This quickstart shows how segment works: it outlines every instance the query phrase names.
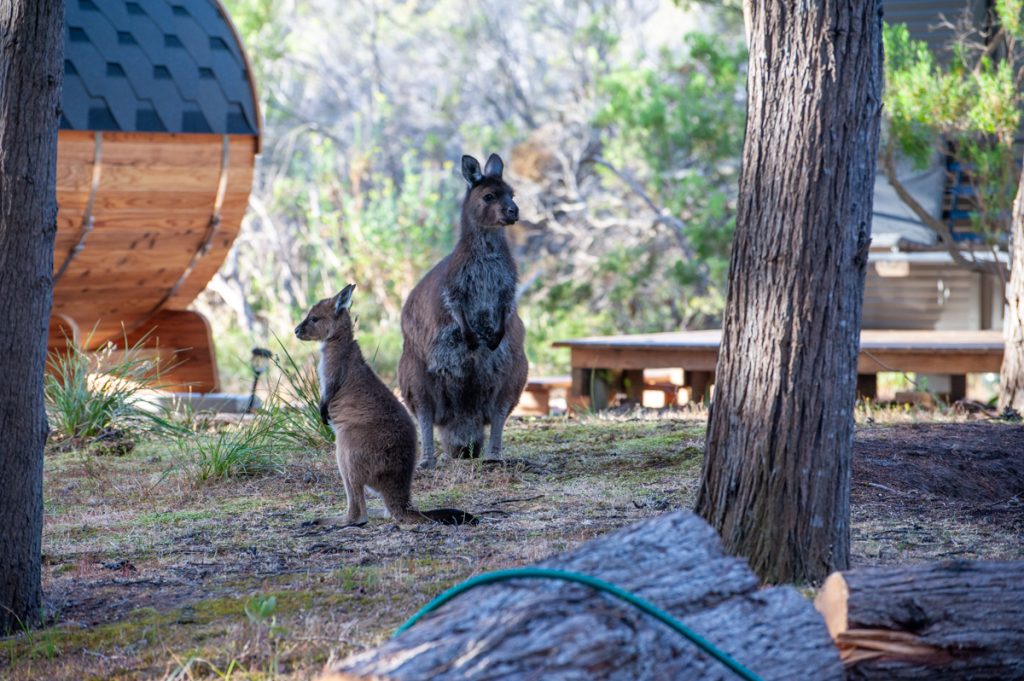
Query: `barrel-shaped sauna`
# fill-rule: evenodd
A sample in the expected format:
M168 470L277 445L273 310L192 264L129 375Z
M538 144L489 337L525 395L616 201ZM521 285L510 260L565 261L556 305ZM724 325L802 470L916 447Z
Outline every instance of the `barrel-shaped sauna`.
M238 232L248 199L261 130L257 98L247 58L227 13L217 0L66 0L65 67L58 149L57 197L59 209L54 262L54 316L51 320L50 347L59 349L67 336L90 352L110 342L118 346L142 340L164 367L163 382L182 390L217 391L218 379L210 328L203 316L187 309L222 264Z

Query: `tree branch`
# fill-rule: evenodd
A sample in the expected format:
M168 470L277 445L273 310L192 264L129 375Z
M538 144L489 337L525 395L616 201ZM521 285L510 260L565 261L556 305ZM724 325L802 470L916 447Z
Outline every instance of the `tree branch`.
M998 273L999 262L993 263L991 267L986 263L982 263L975 259L968 260L956 245L951 231L945 223L928 212L906 188L898 178L896 170L893 149L891 143L885 147L881 160L888 181L903 203L913 211L920 221L940 236L947 251L958 265L971 271L989 273Z
M655 202L638 181L625 171L621 171L601 156L594 156L592 160L596 164L606 168L627 185L655 214L655 224L663 224L667 226L674 232L678 244L687 260L698 264L698 282L696 287L697 293L704 294L709 288L709 279L707 269L704 263L699 260L690 244L685 232L686 223Z

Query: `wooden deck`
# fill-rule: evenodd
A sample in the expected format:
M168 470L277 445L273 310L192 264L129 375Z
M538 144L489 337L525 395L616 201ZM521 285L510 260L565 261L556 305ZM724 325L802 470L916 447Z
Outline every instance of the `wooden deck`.
M625 392L628 398L638 401L643 387L643 369L675 368L684 370L684 385L695 400L707 398L714 379L721 336L721 330L710 330L581 338L556 342L553 346L571 348L572 384L571 395L592 403L595 408L605 407L615 390ZM874 397L877 373L891 371L949 375L953 377L949 398L962 398L966 388L966 375L972 373L998 372L1002 361L1003 341L1000 331L864 330L861 335L861 346L858 364L858 389L865 396Z

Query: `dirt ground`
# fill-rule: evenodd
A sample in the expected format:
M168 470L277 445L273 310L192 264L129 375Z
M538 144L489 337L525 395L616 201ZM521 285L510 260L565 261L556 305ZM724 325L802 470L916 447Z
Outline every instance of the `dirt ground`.
M142 442L124 458L71 452L48 454L46 465L45 585L50 626L0 640L0 678L311 678L330 660L381 642L411 614L442 590L480 572L529 563L664 510L692 507L699 480L705 414L647 414L621 416L516 420L507 428L506 452L511 461L528 460L534 467L485 468L474 462L443 461L437 470L416 477L416 501L421 507L456 506L482 515L480 526L399 529L385 519L372 519L366 528L341 530L308 529L303 521L343 512L344 496L329 451L295 452L281 475L199 486L182 472L180 454L163 442ZM855 566L960 558L1024 559L1024 426L974 422L861 424L857 429L853 490L853 558Z
M903 563L956 558L1024 558L1024 427L974 422L970 423L922 423L879 426L860 426L856 432L852 498L853 518L853 544L855 565Z

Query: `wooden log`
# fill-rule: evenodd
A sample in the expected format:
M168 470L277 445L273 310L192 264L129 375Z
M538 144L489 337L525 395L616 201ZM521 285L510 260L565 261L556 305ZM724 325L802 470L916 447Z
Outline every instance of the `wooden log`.
M336 663L321 678L328 681L430 679L630 679L736 679L736 675L676 632L618 599L579 585L545 580L520 580L482 586L450 602L382 646ZM547 560L540 566L586 573L630 591L670 613L764 679L842 679L842 666L820 616L813 609L811 603L790 587L761 588L743 560L725 555L713 530L690 511L678 511L643 522L589 542L574 551Z
M815 601L815 607L822 613L847 669L847 679L1024 679L1024 561L950 561L930 564L862 569L835 573L828 577Z

